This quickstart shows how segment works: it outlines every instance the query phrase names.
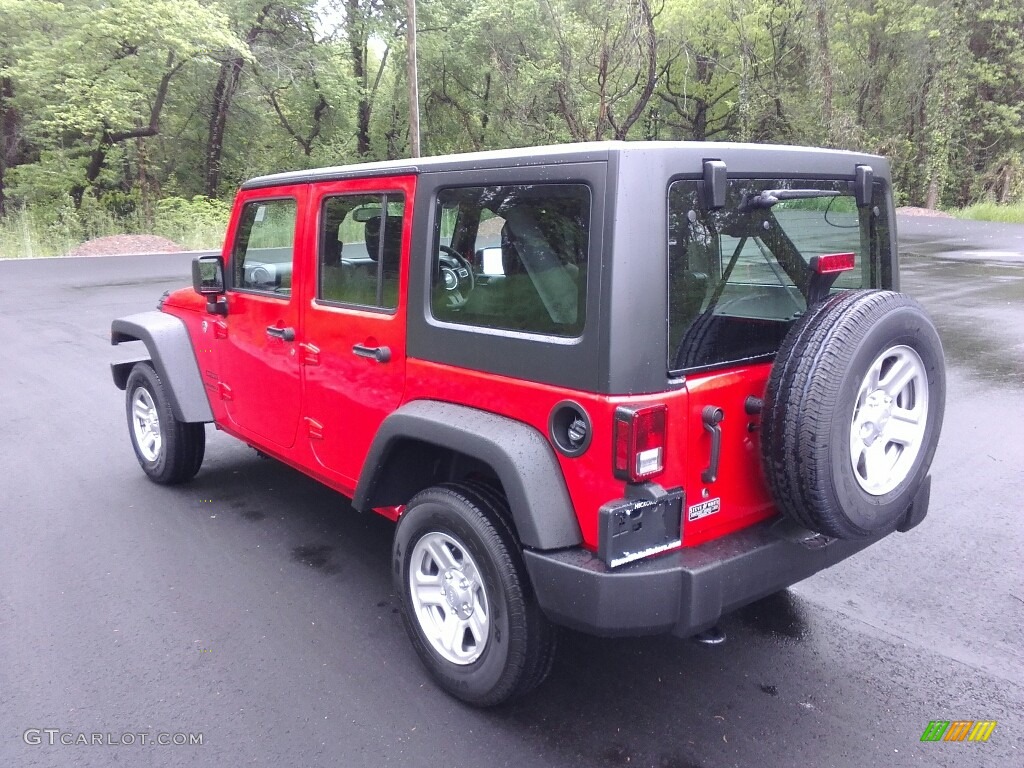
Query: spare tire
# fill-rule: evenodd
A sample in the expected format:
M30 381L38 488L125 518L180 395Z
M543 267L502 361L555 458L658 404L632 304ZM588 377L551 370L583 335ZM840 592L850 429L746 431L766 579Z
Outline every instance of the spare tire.
M761 453L764 471L775 502L780 510L808 529L839 538L861 538L896 527L909 509L928 472L940 434L945 402L945 373L942 346L934 326L918 303L906 295L890 291L857 290L838 293L809 309L788 333L777 355L766 390L762 412Z

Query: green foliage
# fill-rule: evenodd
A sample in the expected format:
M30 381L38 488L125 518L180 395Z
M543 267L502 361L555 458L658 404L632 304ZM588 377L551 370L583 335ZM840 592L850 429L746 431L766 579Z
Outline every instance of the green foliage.
M231 209L229 204L219 200L196 196L190 200L179 197L166 197L156 203L152 230L154 234L168 238L189 250L217 249L222 245Z
M601 138L731 140L812 144L879 152L892 162L898 203L956 208L977 200L1007 203L1024 199L1024 3L1015 0L564 0L418 0L421 133L426 155ZM227 214L226 204L199 197L206 189L227 199L247 177L269 172L406 156L409 145L404 1L393 0L0 0L0 211L5 252L57 253L86 238L117 231L156 232L191 247L218 243Z
M19 208L0 219L0 259L45 257L62 255L67 253L80 242L80 235L76 232L77 228L55 225L54 221L47 221L42 217L29 212L23 208Z
M980 202L955 211L956 218L1005 223L1020 224L1024 225L1024 202L1008 205L1002 205L992 202Z
M168 238L188 250L219 249L222 244L231 206L222 201L196 197L191 200L177 197L164 198L157 203L151 220L145 219L140 210L132 206L132 196L115 196L105 201L109 207L88 198L76 209L68 196L55 205L16 209L0 219L0 259L64 256L85 240L118 234L150 233Z

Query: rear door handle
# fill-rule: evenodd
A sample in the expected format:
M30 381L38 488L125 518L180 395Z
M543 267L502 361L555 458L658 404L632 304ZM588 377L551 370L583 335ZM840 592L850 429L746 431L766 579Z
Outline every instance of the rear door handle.
M358 356L374 360L379 363L387 363L391 358L391 353L390 348L386 346L370 347L360 344L355 344L352 349L353 353Z
M714 483L717 479L720 459L721 445L721 430L720 423L724 418L724 409L707 404L702 411L702 421L704 429L710 434L712 443L710 461L708 468L702 472L701 478L704 483Z
M265 333L269 336L281 339L287 342L293 342L296 336L294 328L289 327L281 328L274 326L268 326Z

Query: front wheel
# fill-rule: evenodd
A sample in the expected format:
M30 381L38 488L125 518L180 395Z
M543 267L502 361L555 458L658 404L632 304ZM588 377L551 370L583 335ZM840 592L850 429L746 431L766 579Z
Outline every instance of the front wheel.
M452 483L430 488L414 497L401 517L395 535L393 562L395 585L401 599L403 620L410 638L422 662L441 687L455 697L477 706L492 706L527 693L541 683L551 668L556 641L555 628L546 620L533 598L516 539L507 521L507 505L499 493L485 485Z
M205 455L205 425L201 423L185 423L175 419L163 382L151 364L144 362L135 365L128 378L126 389L126 410L130 437L134 451L141 467L150 479L161 484L175 484L191 479L198 471Z

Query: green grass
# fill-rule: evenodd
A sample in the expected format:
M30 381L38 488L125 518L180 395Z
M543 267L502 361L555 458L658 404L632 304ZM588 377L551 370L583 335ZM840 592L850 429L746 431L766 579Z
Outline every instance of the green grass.
M81 243L95 238L120 234L151 234L167 238L188 250L219 249L222 245L231 207L222 201L196 197L192 200L171 197L156 203L151 222L147 224L137 212L124 216L117 216L96 206L76 211L70 204L58 209L16 209L0 219L0 259L64 256Z
M231 209L229 204L219 200L199 197L189 200L173 197L159 201L156 205L152 233L169 239L189 250L219 250L223 243Z
M989 202L981 202L953 212L956 218L1007 223L1024 224L1024 202L1006 205Z
M17 210L0 219L0 259L27 258L56 255L71 250L78 242L77 238L69 232L54 231L53 228L45 226L40 220L24 210Z

